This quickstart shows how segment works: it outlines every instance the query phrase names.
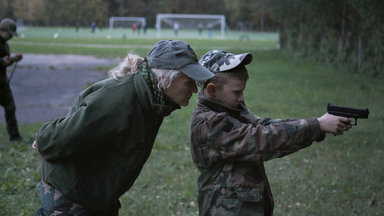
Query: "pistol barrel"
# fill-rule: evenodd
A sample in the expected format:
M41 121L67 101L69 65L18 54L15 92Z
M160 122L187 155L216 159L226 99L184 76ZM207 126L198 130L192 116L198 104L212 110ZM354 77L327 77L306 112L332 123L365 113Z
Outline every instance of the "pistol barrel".
M369 110L367 109L355 108L339 106L334 105L329 103L327 107L327 112L333 115L345 117L350 118L354 118L355 120L354 126L355 125L357 125L357 120L358 118L362 118L367 119L369 114Z

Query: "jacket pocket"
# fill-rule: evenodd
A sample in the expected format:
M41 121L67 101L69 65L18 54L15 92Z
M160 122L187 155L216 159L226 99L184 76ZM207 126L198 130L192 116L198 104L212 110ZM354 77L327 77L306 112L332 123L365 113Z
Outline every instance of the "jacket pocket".
M235 188L237 189L233 189L229 192L226 195L227 198L232 198L237 199L242 202L259 203L263 201L263 190L261 190L258 188Z
M237 197L240 201L245 202L258 203L262 201L263 199L263 195L257 192L238 192L237 195Z

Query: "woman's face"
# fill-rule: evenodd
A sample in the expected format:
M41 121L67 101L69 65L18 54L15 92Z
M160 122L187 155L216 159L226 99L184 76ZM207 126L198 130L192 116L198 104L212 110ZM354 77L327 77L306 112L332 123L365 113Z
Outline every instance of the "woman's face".
M0 30L0 34L2 38L6 41L12 38L12 35L7 31Z
M189 101L192 96L192 94L197 92L197 87L195 82L196 81L182 73L180 73L171 83L171 84L165 91L165 93L172 101L181 106L187 106L189 103Z

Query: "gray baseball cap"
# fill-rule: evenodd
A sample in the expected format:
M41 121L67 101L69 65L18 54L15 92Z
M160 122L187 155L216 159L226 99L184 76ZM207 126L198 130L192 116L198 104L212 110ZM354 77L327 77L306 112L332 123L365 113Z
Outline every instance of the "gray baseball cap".
M18 36L16 29L17 29L16 24L12 19L7 18L3 19L0 23L0 30L8 31L12 36Z
M199 62L200 64L214 73L226 71L230 70L240 65L246 65L252 62L253 57L251 53L233 54L225 51L219 50L211 50L202 56Z
M176 40L162 40L157 42L148 54L146 58L148 62L149 67L152 68L175 70L178 70L194 80L201 81L207 80L214 76L214 74L204 67L198 63L198 59L194 51L190 46L190 45L182 41Z

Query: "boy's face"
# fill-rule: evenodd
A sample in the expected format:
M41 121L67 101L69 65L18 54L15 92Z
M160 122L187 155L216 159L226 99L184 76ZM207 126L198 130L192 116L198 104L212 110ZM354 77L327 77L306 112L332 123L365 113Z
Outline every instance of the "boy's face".
M223 84L220 89L220 87L216 86L215 90L212 96L217 100L223 102L231 108L238 108L240 103L244 100L243 92L246 86L246 82L245 80L233 79L228 79L225 84Z

